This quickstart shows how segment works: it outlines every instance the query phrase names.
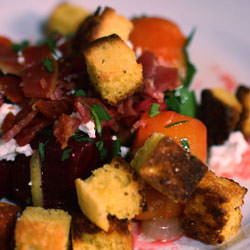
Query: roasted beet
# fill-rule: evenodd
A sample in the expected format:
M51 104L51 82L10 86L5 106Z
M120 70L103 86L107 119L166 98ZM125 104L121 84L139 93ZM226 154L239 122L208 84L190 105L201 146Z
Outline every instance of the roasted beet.
M10 173L11 163L13 162L10 162L3 160L1 161L0 162L0 199L7 196L9 192L10 180Z

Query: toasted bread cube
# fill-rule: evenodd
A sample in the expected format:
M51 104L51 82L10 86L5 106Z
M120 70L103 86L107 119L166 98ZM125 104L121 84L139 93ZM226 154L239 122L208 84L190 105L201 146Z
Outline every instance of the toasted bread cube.
M13 249L14 230L17 216L17 214L20 210L20 208L14 205L9 204L2 202L0 202L0 249L8 250Z
M80 24L89 14L89 12L81 7L81 6L70 4L66 2L59 4L53 11L50 17L49 18L47 25L47 32L50 33L57 31L58 32L65 35L73 33L75 33L77 29Z
M78 202L82 211L88 218L92 222L102 229L107 232L110 228L110 224L108 219L108 215L114 216L119 219L132 219L142 211L144 204L144 197L142 193L142 184L137 180L132 168L121 158L116 158L112 160L111 164L107 164L93 172L92 176L85 180L76 179L76 186Z
M120 101L121 101L134 93L138 88L142 86L142 65L137 63L134 52L129 48L127 44L123 41L116 35L110 35L112 36L101 38L90 44L90 46L84 50L84 55L86 59L87 66L87 70L91 81L94 85L96 89L100 94L102 98L110 104L115 105Z
M239 120L241 111L242 111L242 107L235 95L229 92L224 89L218 88L208 89L202 91L202 96L201 105L199 109L199 117L204 123L207 127L208 137L208 146L214 145L221 144L227 139L229 135L235 128Z
M133 23L126 18L120 15L116 14L114 9L106 7L101 14L99 9L92 15L87 18L80 26L73 41L73 47L78 50L82 50L89 43L97 39L115 34L119 36L122 40L127 41L129 37L129 35L133 28Z
M133 240L132 236L131 231L132 226L130 221L125 220L121 221L114 218L109 219L110 224L110 228L108 232L102 230L92 223L82 214L73 216L72 225L72 246L73 250L84 250L88 249L99 250L133 250Z
M197 185L207 171L207 166L203 164L200 160L191 155L175 142L168 137L158 133L154 133L137 152L134 159L132 160L131 164L137 171L142 178L143 179L154 188L164 195L168 196L171 199L176 202L185 202L187 198L191 196Z
M15 232L16 250L32 249L41 250L67 250L69 243L69 237L71 218L69 214L62 210L49 209L47 210L40 207L27 207L23 212L21 217L17 222Z
M246 194L247 190L232 180L225 178L216 176L212 171L208 171L204 178L202 179L193 195L186 204L184 211L183 226L186 235L193 238L209 244L219 244L232 238L238 231L240 229L242 216L240 209L240 207L243 203L244 195Z
M242 131L244 135L247 140L250 139L250 88L245 86L240 86L237 90L237 91L236 95L243 108L243 112L242 112L238 126L241 131Z

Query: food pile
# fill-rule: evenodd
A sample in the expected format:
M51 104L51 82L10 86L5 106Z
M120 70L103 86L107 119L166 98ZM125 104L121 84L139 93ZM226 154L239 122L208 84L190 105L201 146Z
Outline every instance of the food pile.
M98 9L92 14L78 6L64 3L56 7L47 22L45 39L34 43L26 41L15 43L4 37L0 37L0 124L1 128L0 151L0 198L6 198L17 205L0 202L0 249L70 249L134 249L133 228L135 224L146 237L159 241L176 240L184 235L208 244L216 245L231 239L240 229L242 216L241 209L247 189L230 179L217 176L207 164L207 147L223 144L237 128L248 148L250 136L250 88L241 85L235 94L219 88L203 90L200 105L196 100L194 91L189 89L196 70L189 58L187 49L194 32L186 39L176 24L168 20L155 17L141 17L130 20L118 14L111 8Z

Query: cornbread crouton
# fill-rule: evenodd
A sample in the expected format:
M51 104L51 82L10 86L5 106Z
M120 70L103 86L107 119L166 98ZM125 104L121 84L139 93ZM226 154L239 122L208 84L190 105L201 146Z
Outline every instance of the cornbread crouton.
M122 16L117 14L113 8L106 7L102 13L100 13L100 8L98 8L96 12L92 15L87 18L80 26L76 34L73 44L74 48L81 50L89 43L99 38L109 36L115 34L119 36L122 40L127 41L129 37L129 35L133 28L133 23L129 20Z
M207 127L208 137L208 144L209 146L218 144L222 144L229 136L230 132L234 130L239 120L241 111L242 111L242 107L235 95L223 89L217 88L212 89L206 89L202 91L202 96L201 105L199 109L199 117Z
M53 10L53 11L50 17L49 18L47 25L47 33L51 33L56 31L64 35L75 33L78 27L81 23L89 14L89 12L81 7L76 5L70 4L65 2L60 4Z
M88 218L92 222L102 229L107 232L110 228L110 224L108 219L108 215L114 216L121 220L126 219L130 220L140 213L143 209L144 205L144 196L142 192L142 184L137 180L132 168L121 158L116 158L112 160L111 164L107 164L93 172L92 176L85 180L76 179L76 186L78 201L80 207L82 211Z
M247 140L250 139L250 88L245 86L240 86L237 90L237 91L236 95L243 108L243 112L242 112L238 126L241 131L242 131L244 135Z
M191 196L197 185L207 171L207 166L203 164L200 160L191 155L175 142L168 137L158 133L154 133L137 152L130 165L135 168L141 177L149 184L161 193L167 196L171 199L177 202L185 202L188 197Z
M110 227L108 233L100 229L95 225L88 220L83 214L73 215L72 224L72 244L73 250L87 250L85 249L94 250L133 250L133 239L131 233L131 224L128 220L121 221L114 218L109 218Z
M40 207L27 207L20 218L17 222L15 232L16 250L32 249L41 250L66 250L68 249L71 218L69 214L62 210L50 209L46 210Z
M17 215L17 214L20 210L20 208L16 206L1 202L0 203L0 249L8 250L13 249L13 245L14 241L13 242L14 235L14 231Z
M30 170L31 184L32 182L31 188L32 200L32 204L35 206L43 206L43 198L42 183L41 164L39 153L36 149L33 153L33 154L30 161Z
M87 66L87 70L91 81L94 85L96 89L100 94L102 98L112 105L116 105L120 101L126 98L134 93L143 84L142 79L142 65L137 63L134 52L129 48L125 42L120 39L117 35L111 35L111 36L98 39L92 43L84 51L84 55L86 59Z
M218 177L211 171L208 171L204 178L202 179L194 193L187 203L184 210L183 227L186 235L193 238L209 244L219 244L232 238L237 232L240 229L242 216L240 209L240 207L243 203L243 198L247 191L244 187L242 187L237 183L232 180L226 178Z

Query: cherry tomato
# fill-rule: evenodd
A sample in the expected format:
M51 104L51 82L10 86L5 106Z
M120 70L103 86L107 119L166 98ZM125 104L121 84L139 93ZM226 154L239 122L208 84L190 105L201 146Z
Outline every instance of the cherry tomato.
M175 141L181 145L182 145L182 139L186 138L189 145L191 154L192 154L201 160L201 161L206 162L207 150L207 131L205 126L202 122L197 119L182 115L172 111L166 111L161 113L154 117L150 117L149 113L145 112L142 116L139 123L141 124L138 130L135 141L133 147L134 152L143 145L147 138L151 136L154 132L158 132L170 137Z
M130 36L130 39L135 48L141 47L142 51L149 50L155 54L161 64L164 64L168 66L181 67L185 62L182 50L186 40L184 36L178 26L172 21L161 18L155 17L144 17L133 20L134 28Z

